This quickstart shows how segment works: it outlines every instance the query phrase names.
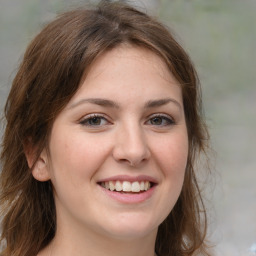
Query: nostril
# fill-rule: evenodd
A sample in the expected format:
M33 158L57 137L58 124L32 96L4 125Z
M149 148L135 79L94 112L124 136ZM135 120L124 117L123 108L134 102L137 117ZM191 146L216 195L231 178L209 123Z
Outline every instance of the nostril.
M138 166L139 164L144 163L149 159L151 154L146 142L144 142L142 138L138 139L133 137L138 136L138 135L131 136L124 134L122 138L118 140L113 149L113 155L114 159L120 163L123 163L128 165L132 167Z

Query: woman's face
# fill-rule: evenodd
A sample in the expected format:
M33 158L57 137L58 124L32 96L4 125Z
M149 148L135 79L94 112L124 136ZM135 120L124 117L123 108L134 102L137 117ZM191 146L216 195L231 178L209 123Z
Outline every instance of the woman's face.
M151 234L156 234L157 228L173 208L179 196L183 184L188 152L188 139L183 107L181 88L160 57L145 49L128 46L121 46L102 55L94 62L80 88L65 108L55 120L52 130L49 145L49 156L42 154L44 162L44 170L53 184L57 215L57 227L63 231L80 230L102 236L107 236L120 239L128 239L145 236Z

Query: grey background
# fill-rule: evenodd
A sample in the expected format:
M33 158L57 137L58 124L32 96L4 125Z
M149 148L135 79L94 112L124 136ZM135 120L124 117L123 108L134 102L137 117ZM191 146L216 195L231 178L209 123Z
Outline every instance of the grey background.
M189 53L196 66L200 76L202 84L206 119L210 129L214 153L211 154L213 167L212 176L208 177L209 183L205 186L207 194L207 204L210 214L210 238L216 245L216 255L227 256L255 255L250 250L256 241L256 124L256 0L251 0L156 0L130 1L158 17L174 31L176 32L178 40ZM0 0L0 111L2 116L5 101L14 76L27 44L38 32L42 25L54 18L57 13L66 9L87 2L96 2L98 1L42 0Z

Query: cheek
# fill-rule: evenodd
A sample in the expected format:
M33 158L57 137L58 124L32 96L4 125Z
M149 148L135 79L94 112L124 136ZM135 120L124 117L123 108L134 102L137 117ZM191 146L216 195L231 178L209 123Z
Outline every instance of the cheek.
M109 146L101 140L95 140L94 136L87 136L83 133L71 133L69 130L69 133L56 133L53 129L53 133L52 139L50 145L50 151L52 166L52 171L54 176L63 175L71 182L75 185L78 185L83 179L81 178L90 178L95 173L102 163L107 155L108 149Z
M181 192L184 181L184 177L187 163L188 151L188 143L186 133L183 135L179 136L176 134L172 136L166 136L161 142L160 146L154 152L157 163L156 163L161 172L162 176L161 183L159 187L161 194L161 200L159 200L158 208L160 212L160 219L163 221L169 214L171 212L177 201Z
M158 151L157 153L157 157L158 161L161 166L165 176L167 177L171 175L172 177L177 176L175 177L184 179L183 178L185 171L187 163L188 151L188 143L187 136L182 134L179 136L171 136L162 141L161 146Z

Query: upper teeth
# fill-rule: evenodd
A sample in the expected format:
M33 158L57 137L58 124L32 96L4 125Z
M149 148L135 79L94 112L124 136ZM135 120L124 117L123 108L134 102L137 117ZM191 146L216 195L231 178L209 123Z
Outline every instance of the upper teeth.
M112 191L116 190L114 191L134 192L147 191L150 187L151 185L149 181L137 181L133 182L125 181L109 181L105 182L102 182L101 185L102 186L107 189Z

